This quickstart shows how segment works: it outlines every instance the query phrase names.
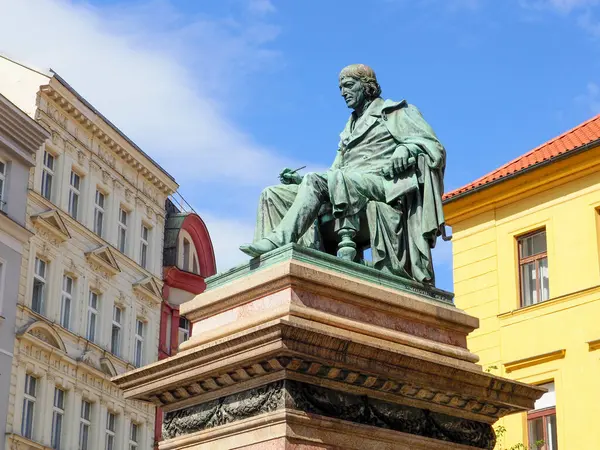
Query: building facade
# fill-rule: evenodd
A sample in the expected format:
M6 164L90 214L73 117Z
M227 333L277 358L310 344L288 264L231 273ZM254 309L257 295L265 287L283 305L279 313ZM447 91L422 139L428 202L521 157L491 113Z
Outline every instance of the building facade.
M34 233L24 249L16 315L16 335L9 393L6 442L11 449L40 449L45 448L106 450L154 448L154 405L124 400L120 391L110 380L115 375L157 360L162 292L162 256L166 200L177 188L176 181L55 73L38 72L0 57L0 91L35 119L51 136L37 153L29 179L26 228Z
M178 346L191 337L192 323L179 314L179 308L182 303L191 299L206 289L205 278L214 275L216 271L216 264L213 246L207 227L201 218L194 212L185 212L175 206L173 202L167 199L167 217L165 226L163 264L163 302L161 306L160 332L158 356L159 361L177 353ZM155 428L155 442L161 441L162 412L157 408Z
M23 250L32 233L26 229L27 192L30 168L35 165L35 154L49 136L44 129L2 95L0 95L0 435L4 436L7 417L14 343L16 315L19 283L13 281L20 280ZM0 441L0 450L6 448L3 437Z
M480 356L482 365L492 372L512 379L546 387L548 391L529 413L506 418L499 424L507 430L501 440L505 449L520 442L542 450L600 448L600 432L595 425L600 413L600 386L597 381L600 377L600 253L600 115L546 143L470 184L444 195L446 222L453 227L454 282L457 306L480 319L480 328L469 337L469 349Z

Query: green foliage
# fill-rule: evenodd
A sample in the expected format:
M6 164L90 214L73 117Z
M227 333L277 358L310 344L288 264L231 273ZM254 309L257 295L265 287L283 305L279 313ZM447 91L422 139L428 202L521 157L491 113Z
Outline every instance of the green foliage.
M490 373L494 370L498 370L498 366L495 365L492 365L488 366L485 370L485 372Z
M544 445L544 440L539 440L534 443L535 447L529 447L522 443L518 443L506 449L507 450L536 450L540 448L540 447ZM504 426L498 425L495 429L496 434L497 438L497 443L496 450L505 450L501 439L505 436L507 430Z

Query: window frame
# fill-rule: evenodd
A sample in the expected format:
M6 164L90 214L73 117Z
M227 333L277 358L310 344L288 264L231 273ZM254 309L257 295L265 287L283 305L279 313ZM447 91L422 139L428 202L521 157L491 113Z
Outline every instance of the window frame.
M129 440L129 450L136 450L139 448L140 442L139 443L140 430L141 426L138 423L131 421L130 425Z
M36 255L34 262L34 267L32 287L31 304L31 310L39 314L44 314L45 309L46 297L48 285L48 269L49 263L44 259ZM40 298L38 307L36 309L35 305L36 281L42 285L41 290ZM44 270L42 276L38 271L38 262L41 267L43 263Z
M38 378L32 375L27 373L25 379L23 405L21 420L21 436L32 439L33 435L33 431L35 423L35 409L37 397L37 390Z
M124 313L124 309L118 305L113 305L113 310L111 330L111 338L110 351L115 355L121 357L121 346L123 326L122 321ZM113 338L114 340L114 332L116 328L118 331L116 347L115 349ZM117 311L119 311L119 320L117 320L116 316Z
M42 163L42 176L40 189L40 193L43 197L52 202L53 190L54 186L53 183L55 176L56 164L57 156L48 150L46 148L44 151ZM49 158L51 158L52 164L48 165Z
M135 332L134 343L134 353L133 362L135 367L141 367L144 363L144 344L146 327L146 323L140 318L136 318ZM141 333L139 332L140 330L139 324L141 324ZM139 345L139 350L137 349Z
M66 391L60 388L55 386L52 410L51 446L53 449L60 450L63 428L63 424L65 412L65 403ZM57 406L57 398L60 399L59 404Z
M547 266L549 266L548 261L547 230L543 227L518 236L516 237L517 245L517 252L519 300L519 306L522 308L535 305L546 301L550 299L549 288L548 289L548 298L542 299L541 273L539 261L543 259L547 260ZM536 291L537 297L541 300L527 305L524 302L523 276L522 271L523 266L532 263L530 262L535 262L536 284ZM522 247L525 240L541 233L545 234L546 251L542 252L526 257L522 257Z
M101 300L101 295L97 290L90 289L88 298L87 315L86 338L88 341L96 343L97 342L99 326L99 313L100 309L99 307ZM94 317L93 337L91 335L91 330L92 317ZM95 295L96 306L92 306L92 299Z
M84 399L83 398L81 402L79 435L78 450L89 450L89 439L91 427L92 419L92 403ZM90 406L87 409L87 418L84 414L86 404ZM84 430L87 432L84 434Z
M76 220L78 220L80 210L81 188L83 176L73 169L71 169L69 181L68 211L69 215ZM76 181L77 187L74 183L75 179Z
M128 232L128 223L129 219L130 211L126 209L121 205L119 209L118 222L117 248L121 253L126 254L127 250ZM124 222L122 221L123 217L126 218Z
M100 189L96 188L94 203L94 219L93 230L99 237L103 237L104 226L105 212L106 214L105 208L107 195ZM100 217L100 222L98 222L98 217ZM103 199L100 203L99 198Z
M5 159L0 158L0 212L5 212L6 210L7 202L5 198L5 193L8 175L7 170L8 165Z
M61 302L59 322L62 327L69 330L71 325L72 310L73 302L73 291L75 284L75 279L69 274L64 273L63 278L61 297ZM70 291L66 290L67 280L71 280L71 286ZM68 302L68 308L65 308L66 299ZM65 321L65 311L69 312L68 313Z
M527 441L529 442L530 438L529 431L529 426L531 421L541 418L543 419L542 425L544 436L543 443L540 447L536 447L535 446L536 450L548 450L548 418L552 416L556 417L556 406L552 406L544 409L528 411L527 416ZM533 449L534 447L530 447Z
M190 339L191 333L191 323L188 319L183 316L179 316L178 331L178 344L181 345L181 343L186 341ZM187 324L187 328L182 328L181 325L182 321L185 321ZM181 337L182 333L185 334L185 339L181 340Z
M142 221L141 227L140 240L140 253L139 258L140 266L144 268L144 269L148 269L149 245L152 228L148 225ZM146 231L146 236L144 236L144 231Z
M117 415L111 411L107 411L106 419L105 436L105 450L114 450L116 449L115 445L116 441L117 427ZM111 416L113 419L112 424L112 428L110 428L111 422L110 423Z

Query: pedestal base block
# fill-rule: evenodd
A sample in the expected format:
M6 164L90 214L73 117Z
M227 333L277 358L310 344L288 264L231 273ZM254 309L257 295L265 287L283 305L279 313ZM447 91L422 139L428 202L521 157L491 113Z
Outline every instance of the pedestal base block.
M466 336L478 326L478 320L452 306L452 294L383 273L312 250L290 245L207 280L207 291L181 307L181 312L194 322L192 339L182 344L177 355L112 379L124 390L125 397L152 402L164 409L163 441L158 445L161 450L198 449L296 449L300 450L367 449L493 449L495 440L492 424L503 415L530 409L545 390L484 373L466 346Z

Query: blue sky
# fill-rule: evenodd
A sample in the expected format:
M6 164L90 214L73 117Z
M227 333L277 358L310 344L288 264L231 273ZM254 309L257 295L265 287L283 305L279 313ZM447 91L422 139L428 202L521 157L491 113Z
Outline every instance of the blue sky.
M596 0L218 0L92 1L30 0L23 2L0 0L3 14L0 36L0 52L40 68L53 68L179 180L182 194L207 221L214 239L220 270L245 259L235 248L251 237L257 198L263 186L276 182L279 168L307 165L307 170L322 170L333 161L340 132L349 113L338 93L337 74L347 64L361 62L375 68L386 98L406 99L420 109L447 148L446 190L457 188L600 112L600 2ZM451 289L451 257L449 244L435 250L439 287Z

